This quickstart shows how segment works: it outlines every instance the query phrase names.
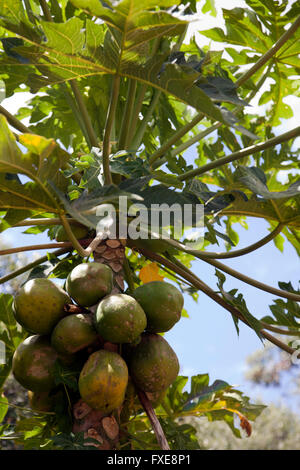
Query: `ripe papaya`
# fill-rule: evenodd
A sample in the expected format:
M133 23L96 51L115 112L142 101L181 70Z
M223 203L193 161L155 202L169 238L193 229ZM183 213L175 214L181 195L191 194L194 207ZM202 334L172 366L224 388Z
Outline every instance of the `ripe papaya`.
M66 283L66 289L68 293L79 305L88 307L94 305L103 297L111 293L113 285L113 273L110 267L101 263L95 262L90 262L88 263L83 263L76 266L69 274Z
M144 330L146 327L147 321L146 316L142 308L134 298L125 294L113 294L101 300L97 308L95 319L95 325L98 332L105 340L114 343L131 343L135 341Z
M82 369L79 378L79 391L82 398L91 408L101 411L107 415L112 411L117 408L123 403L128 382L128 369L126 363L118 353L105 350L99 350L90 355Z
M60 287L48 279L42 278L38 278L27 281L18 291L14 299L14 307L13 309L16 321L31 333L42 334L49 334L59 320L65 316L64 305L72 302L67 293Z
M53 330L51 337L51 344L58 353L67 354L73 354L82 349L83 349L93 343L97 338L97 333L92 323L92 317L88 314L72 314L60 320Z
M72 231L76 238L77 239L81 239L85 238L88 234L89 233L89 229L83 225L72 225L71 227ZM60 226L57 231L55 236L55 240L58 242L62 242L69 241L69 238L63 226Z
M25 339L17 348L13 356L12 365L12 371L15 378L23 387L34 392L42 392L51 390L55 385L53 371L54 373L54 363L58 358L58 354L51 345L47 336L34 335Z
M132 351L129 362L129 367L131 378L140 389L144 391L153 393L165 390L173 382L177 376L179 371L179 363L175 352L164 338L160 335L147 333L142 335L142 340Z
M182 294L176 287L169 283L161 281L153 281L140 286L134 290L133 297L136 299L143 309L147 317L147 330L150 332L165 332L171 329L180 319L184 301Z

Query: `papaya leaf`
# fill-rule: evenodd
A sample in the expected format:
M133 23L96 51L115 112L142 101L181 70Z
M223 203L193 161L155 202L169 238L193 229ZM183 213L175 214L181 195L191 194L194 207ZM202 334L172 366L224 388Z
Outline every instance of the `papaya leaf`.
M260 198L254 195L247 201L237 195L236 194L235 200L226 208L222 210L221 215L248 216L262 218L279 222L283 222L292 229L300 227L300 219L298 203L296 200L298 198L292 198L288 200L281 198L276 199L276 201L271 199L267 200Z
M218 282L217 284L223 298L230 304L234 306L238 309L250 326L255 332L261 341L263 341L263 337L261 333L262 326L260 321L255 318L249 311L243 296L241 293L237 294L237 289L233 289L227 292L223 289L224 282L225 284L226 279L225 275L216 269L214 274L218 277ZM232 314L236 327L237 323L234 316Z
M14 32L20 26L19 36L24 40L25 47L18 48L18 53L29 60L41 74L30 73L27 80L33 92L43 86L92 75L115 74L134 79L169 94L202 112L209 117L223 122L222 114L205 93L194 83L200 74L188 67L181 67L175 64L168 64L164 72L160 73L166 54L157 54L148 60L150 40L162 36L177 36L184 32L187 23L163 10L152 10L152 2L133 0L113 5L113 9L102 6L97 0L90 2L83 0L76 0L72 2L75 6L83 8L104 21L108 27L103 40L103 27L87 21L83 30L84 23L78 18L73 18L64 23L41 22L46 40L31 29L21 27L24 15L20 1L14 0L13 4L16 4L16 14L12 17L11 6L4 0L0 8L0 25ZM161 7L166 7L170 2L160 2ZM95 44L95 29L96 31L96 41L101 43ZM25 41L30 41L30 47Z
M293 183L287 190L274 192L269 191L265 183L266 181L265 176L261 176L262 171L255 167L238 166L237 170L235 172L235 178L239 181L254 193L259 195L266 199L275 199L288 198L300 195L300 180Z
M9 406L7 398L3 395L0 394L0 424L2 423L5 417L8 410Z
M300 307L298 303L288 299L275 299L269 307L272 313L272 316L266 316L261 319L263 321L270 324L287 327L291 331L295 330L295 333L298 333L300 328ZM287 292L299 293L299 291L295 290L290 282L289 283L279 282L278 284L281 289L289 291Z
M173 413L178 417L188 416L191 412L194 416L206 416L210 421L219 420L225 421L231 428L233 432L237 437L241 437L240 431L236 426L234 415L238 416L240 420L253 421L257 418L266 406L261 405L251 404L248 397L225 382L221 380L217 380L211 385L209 385L209 374L199 374L191 378L191 384L190 391L182 391L187 382L187 377L178 376L174 383L169 387L163 403L163 408L169 410L169 414ZM159 416L162 413L161 408L155 410Z

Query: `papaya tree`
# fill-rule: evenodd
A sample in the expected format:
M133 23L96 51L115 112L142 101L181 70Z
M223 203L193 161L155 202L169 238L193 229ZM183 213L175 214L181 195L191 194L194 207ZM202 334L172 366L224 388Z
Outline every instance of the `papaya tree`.
M199 449L195 428L180 419L197 415L226 422L236 436L251 434L251 424L265 407L251 403L249 398L221 379L211 383L207 374L194 375L187 387L188 377L178 375L180 360L163 335L184 315L182 292L196 299L199 290L231 314L237 333L242 322L264 343L265 339L297 358L297 347L285 339L299 336L299 309L300 291L287 280L280 280L278 287L267 285L227 266L226 259L244 256L273 241L280 250L285 240L300 254L300 185L297 170L298 153L293 144L300 131L300 126L280 134L275 130L282 120L293 116L285 97L298 93L300 17L296 2L246 0L247 8L223 9L224 27L201 31L208 44L201 48L189 33L188 24L201 14L214 13L213 1L141 0L2 0L0 6L1 55L0 60L1 98L17 97L19 92L30 91L32 98L13 115L0 104L0 182L1 230L23 226L27 234L48 234L49 243L1 250L0 255L46 249L48 254L1 277L1 285L26 273L27 277L14 296L4 292L0 298L0 338L6 349L6 362L0 366L0 389L10 374L29 391L29 404L13 427L4 418L10 404L4 394L0 401L1 439L10 439L27 449ZM227 274L276 297L270 314L258 319L249 311L242 293L224 288ZM240 249L233 223L250 224L254 217L268 222L270 233L258 235L251 245ZM216 268L216 286L210 286L190 269L192 262L207 263ZM256 96L268 106L263 117L244 110ZM223 52L210 50L210 39L225 43ZM176 223L185 217L188 209L188 227ZM286 183L277 176L283 168L286 175Z

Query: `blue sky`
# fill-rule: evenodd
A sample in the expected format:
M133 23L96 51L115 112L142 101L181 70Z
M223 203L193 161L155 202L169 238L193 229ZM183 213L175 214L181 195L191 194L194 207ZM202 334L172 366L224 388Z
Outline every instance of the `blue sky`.
M257 394L244 379L245 363L246 357L257 349L264 347L253 331L241 324L238 337L230 314L207 297L200 293L197 305L190 297L185 296L185 307L190 315L190 319L183 318L165 336L177 353L181 366L180 374L189 375L200 373L209 373L212 381L216 379L221 379L239 387L253 398ZM224 263L256 279L276 287L278 281L292 282L294 286L298 286L299 276L299 262L295 250L286 242L283 254L271 243L264 247L243 257L225 261ZM249 309L253 315L259 318L270 313L268 305L272 303L273 295L258 290L227 275L225 289L238 288L244 295ZM236 229L240 236L240 247L247 246L268 233L268 225L265 221L252 218L248 218L249 231L237 226ZM0 235L0 240L12 246L17 246L48 242L48 238L43 234L38 236L22 235L21 229L10 229ZM210 286L216 287L216 279L213 267L199 260L193 263L193 271ZM286 100L294 108L294 118L284 122L276 128L276 133L284 132L298 125L300 114L300 98L290 97ZM3 105L13 112L24 103L28 94L19 94L16 99L4 100ZM215 18L209 18L195 25L195 30L207 29L212 26L219 25L220 17ZM271 389L261 394L266 404L279 397L276 392ZM265 107L257 107L255 102L250 112L265 113ZM244 5L244 2L231 0L225 8ZM192 161L196 153L196 149L189 149L188 158ZM216 5L218 9L224 2L217 0Z

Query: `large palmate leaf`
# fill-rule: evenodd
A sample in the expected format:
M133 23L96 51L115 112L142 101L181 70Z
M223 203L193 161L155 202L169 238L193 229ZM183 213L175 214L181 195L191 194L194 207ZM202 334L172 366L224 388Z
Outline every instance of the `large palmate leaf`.
M296 3L289 8L287 2L252 0L246 0L246 3L253 9L235 8L231 10L223 9L223 13L225 21L226 33L220 28L214 28L200 32L212 40L243 47L241 51L227 46L226 50L236 64L248 64L255 63L261 55L265 54L283 34L289 24L295 20L299 14L297 10ZM292 108L283 100L287 95L295 94L299 88L297 77L299 71L300 33L299 27L291 38L276 53L268 63L270 75L274 81L262 95L259 104L271 103L271 107L268 112L268 122L270 126L278 126L282 117L286 119L293 116ZM264 66L253 76L257 81L264 72ZM250 79L245 86L254 89L254 85ZM227 62L229 68L232 62Z
M300 180L293 183L287 190L283 191L279 191L273 192L268 190L264 173L260 169L256 167L251 167L239 166L236 171L235 174L236 179L241 182L249 189L254 193L261 196L265 199L277 199L288 198L300 195Z
M24 146L28 148L29 152L24 155L17 144L14 136L8 127L6 120L3 116L0 116L0 192L1 204L3 208L25 210L30 209L35 210L58 211L58 205L48 188L48 182L51 180L61 188L66 188L67 182L60 169L65 167L69 154L59 149L53 139L49 139L31 134L24 134L19 136L19 142ZM8 176L19 174L27 176L33 182L22 184L18 177L14 178Z
M230 304L236 307L243 316L248 323L251 328L255 331L257 335L262 341L263 337L261 333L262 326L259 320L254 317L249 311L243 296L241 293L237 293L239 289L232 289L228 292L224 290L223 286L226 280L225 275L216 269L215 273L218 279L218 283L217 284L223 298ZM238 334L239 332L238 323L238 319L232 315Z
M188 382L188 377L179 376L170 387L164 400L168 410L172 411L176 417L192 414L196 416L206 416L210 421L219 420L224 420L230 427L237 437L241 437L240 431L236 425L234 418L235 415L240 418L240 424L242 429L246 430L246 423L248 427L249 435L251 434L251 426L248 420L253 421L258 417L265 407L261 405L251 404L248 397L225 382L221 380L217 380L211 385L209 385L209 374L199 374L191 378L190 391L182 391ZM156 414L162 414L161 408L158 408Z
M290 300L280 299L275 299L273 304L269 306L273 316L264 316L261 320L266 322L270 324L281 326L288 327L289 330L294 331L296 335L299 334L300 324L300 307L298 303L294 301ZM279 282L278 284L281 289L291 292L295 293L299 293L299 289L298 291L294 289L291 283L287 283Z
M235 200L229 207L222 210L221 214L225 215L246 216L263 218L283 223L291 227L300 228L300 215L298 198L272 200L266 200L253 196L247 202L237 194Z
M26 81L34 91L45 85L100 74L109 74L132 78L172 95L176 98L194 107L213 119L223 121L222 114L209 98L194 82L200 77L200 72L175 64L168 64L162 74L161 69L166 58L165 54L156 54L149 60L151 40L162 36L177 36L185 30L186 22L163 10L148 11L155 5L149 2L134 0L118 2L110 8L101 5L98 1L90 2L77 0L73 2L77 7L88 9L93 16L99 16L108 26L96 24L88 19L85 23L78 18L73 18L62 24L41 22L45 36L37 34L34 28L28 32L29 26L23 27L24 15L19 0L10 1L4 0L0 7L0 24L8 30L15 32L18 24L20 28L17 34L24 40L24 47L15 47L14 52L29 60L37 69L40 74L30 74ZM161 1L161 8L169 7L171 2Z

